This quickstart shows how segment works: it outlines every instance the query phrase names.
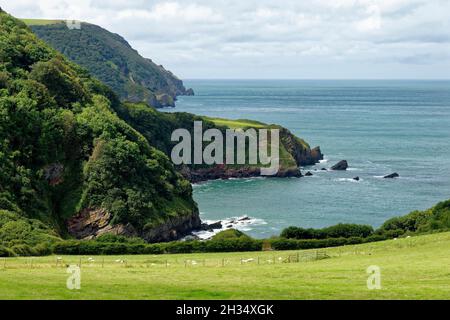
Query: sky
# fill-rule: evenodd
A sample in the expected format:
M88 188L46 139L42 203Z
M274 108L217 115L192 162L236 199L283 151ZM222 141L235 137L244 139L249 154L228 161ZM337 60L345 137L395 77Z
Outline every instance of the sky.
M142 55L164 66L183 79L341 79L450 79L450 0L195 0L191 1L179 0L160 1L142 0L0 0L0 7L18 18L74 19L94 23L121 35Z

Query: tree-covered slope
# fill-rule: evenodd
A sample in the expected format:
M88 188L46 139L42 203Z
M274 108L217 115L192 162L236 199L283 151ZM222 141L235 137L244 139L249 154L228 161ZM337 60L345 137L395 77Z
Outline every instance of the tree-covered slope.
M106 232L140 236L150 241L172 239L200 224L197 207L192 198L190 184L174 168L171 162L164 153L151 146L147 139L118 116L115 110L121 103L110 89L36 37L24 23L0 10L0 220L14 225L24 234L42 234L47 229L38 227L31 221L41 221L52 230L51 236L66 236L68 232L75 236L94 236Z
M203 120L204 130L215 127L224 130L228 127L264 127L268 125L245 120L235 121L207 118L185 113L166 113L158 111L144 103L123 103L110 88L89 74L87 70L77 65L36 37L26 24L0 11L0 245L38 246L45 239L46 246L60 237L92 238L107 233L141 237L150 242L176 239L196 228L201 224L189 181L256 175L258 170L252 167L203 166L175 168L168 157L174 144L170 139L172 131L179 128L192 129L194 120ZM281 168L284 175L299 175L299 166L315 163L321 156L320 149L312 149L303 141L281 127ZM42 253L46 248L32 249Z
M193 94L192 90L186 90L182 81L162 66L155 64L152 60L144 58L135 50L120 36L93 24L81 23L80 29L69 29L63 21L51 20L48 24L40 20L27 19L25 21L40 38L78 64L88 69L90 73L112 88L122 99L134 102L144 101L155 107L173 106L177 95Z

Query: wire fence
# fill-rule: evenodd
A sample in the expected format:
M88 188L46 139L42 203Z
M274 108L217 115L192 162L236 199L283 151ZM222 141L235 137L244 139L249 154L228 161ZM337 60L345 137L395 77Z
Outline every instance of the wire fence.
M0 263L0 269L29 269L52 268L66 268L72 265L76 265L82 268L108 268L112 267L135 268L168 268L172 267L185 268L214 267L238 267L253 266L276 265L308 262L326 259L332 257L324 251L312 251L300 252L292 253L287 255L275 254L254 255L250 254L246 257L230 257L224 254L223 257L218 256L210 258L163 257L155 255L147 256L126 256L122 257L114 256L94 256L90 257L84 256L71 256L31 257L9 258L1 258Z

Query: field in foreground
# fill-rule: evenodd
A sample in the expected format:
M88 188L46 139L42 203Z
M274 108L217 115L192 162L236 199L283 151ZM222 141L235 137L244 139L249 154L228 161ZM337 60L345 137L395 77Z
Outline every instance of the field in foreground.
M0 260L0 299L450 299L450 232L366 244L333 248L320 250L231 253L129 256L58 256L28 258L7 258ZM66 288L66 265L81 263L81 290L70 290ZM366 283L368 276L366 268L374 264L381 268L381 290L368 290Z

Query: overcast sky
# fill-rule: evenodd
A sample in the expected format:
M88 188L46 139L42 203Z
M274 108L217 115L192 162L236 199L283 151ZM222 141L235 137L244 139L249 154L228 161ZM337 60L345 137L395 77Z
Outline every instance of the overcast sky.
M75 19L97 24L122 36L143 55L163 65L182 78L295 78L317 79L378 78L411 78L426 79L450 78L450 0L268 0L180 0L166 1L132 0L0 0L0 6L14 16L24 18Z

